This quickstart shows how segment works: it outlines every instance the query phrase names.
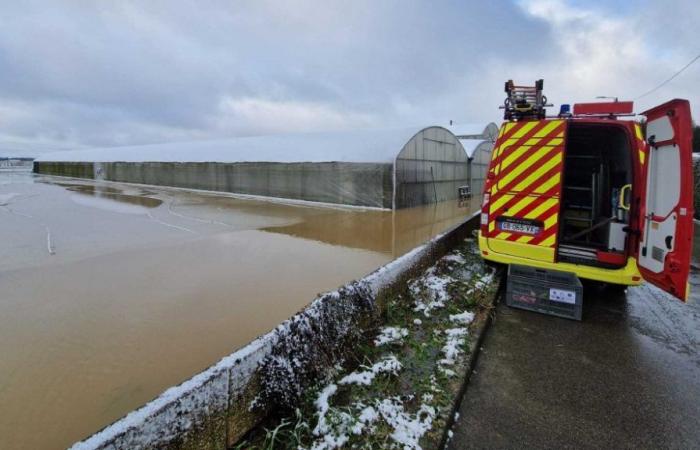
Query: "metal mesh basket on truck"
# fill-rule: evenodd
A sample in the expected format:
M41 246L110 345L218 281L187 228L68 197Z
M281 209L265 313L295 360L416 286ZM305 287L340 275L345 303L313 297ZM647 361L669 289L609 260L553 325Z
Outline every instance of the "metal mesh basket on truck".
M513 264L509 266L506 293L506 305L513 307L533 311L570 319L581 320L582 314L583 290L582 285L578 277L573 273L541 269Z

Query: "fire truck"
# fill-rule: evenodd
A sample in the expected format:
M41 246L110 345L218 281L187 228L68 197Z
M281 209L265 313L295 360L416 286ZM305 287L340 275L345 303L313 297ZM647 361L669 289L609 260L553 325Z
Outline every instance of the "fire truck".
M563 105L557 116L546 116L547 99L542 93L543 83L540 79L534 86L517 86L507 81L504 121L500 129L487 174L480 217L479 246L483 259L498 263L571 273L581 278L619 285L637 285L646 280L685 302L690 294L688 281L692 248L693 216L692 129L689 101L674 99L641 113L645 120L634 120L633 102L617 101L575 104L572 111L569 105Z

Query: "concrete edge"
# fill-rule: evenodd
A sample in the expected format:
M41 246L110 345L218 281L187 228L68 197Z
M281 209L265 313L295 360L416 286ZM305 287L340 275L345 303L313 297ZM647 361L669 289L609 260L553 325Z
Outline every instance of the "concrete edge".
M441 450L447 449L450 441L450 432L455 423L455 415L458 413L465 395L472 375L477 363L484 341L494 319L495 313L495 309L498 304L504 288L504 285L501 278L502 273L500 268L496 276L500 278L497 280L498 286L491 305L495 308L494 309L488 313L485 319L480 323L476 333L476 340L473 340L467 360L466 369L455 397L445 424L440 442L437 448Z
M328 309L330 301L338 302L341 290L354 291L356 284L361 283L369 289L375 298L413 272L431 264L436 257L445 252L445 247L473 225L480 213L476 212L454 227L374 271L357 282L347 284L337 290L319 296L304 309L270 331L179 385L170 388L154 399L82 441L76 443L71 448L76 450L129 448L134 449L159 448L188 448L205 449L224 448L261 420L267 412L265 406L256 411L249 407L251 399L256 397L260 382L259 368L264 359L280 344L279 339L289 334L289 329L314 316L323 308Z

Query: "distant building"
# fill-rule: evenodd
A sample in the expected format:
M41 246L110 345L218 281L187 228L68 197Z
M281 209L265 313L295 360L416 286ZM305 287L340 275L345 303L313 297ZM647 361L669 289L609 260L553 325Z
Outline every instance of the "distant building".
M34 170L39 173L198 189L317 202L394 209L456 199L458 187L470 183L469 155L462 143L448 128L437 126L410 128L293 134L235 138L222 140L132 146L57 152L44 155L35 162ZM490 124L472 134L484 141L490 138Z
M459 140L468 155L469 161L469 185L473 195L480 196L483 192L485 180L493 149L499 130L498 126L492 122L487 124L452 124L447 127Z

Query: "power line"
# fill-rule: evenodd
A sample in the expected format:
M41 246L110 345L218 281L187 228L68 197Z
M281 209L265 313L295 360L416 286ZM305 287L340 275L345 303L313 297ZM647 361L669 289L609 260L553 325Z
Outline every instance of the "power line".
M675 73L669 78L664 81L657 86L643 94L633 99L637 100L650 94L654 92L659 89L682 73L684 71L700 58L700 54L699 54L694 58L682 68Z

